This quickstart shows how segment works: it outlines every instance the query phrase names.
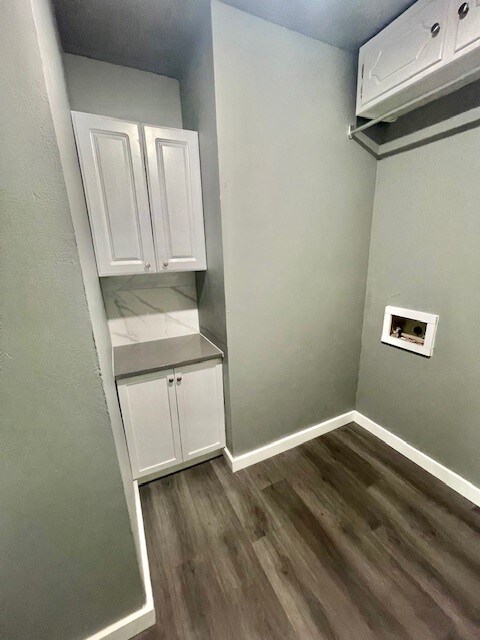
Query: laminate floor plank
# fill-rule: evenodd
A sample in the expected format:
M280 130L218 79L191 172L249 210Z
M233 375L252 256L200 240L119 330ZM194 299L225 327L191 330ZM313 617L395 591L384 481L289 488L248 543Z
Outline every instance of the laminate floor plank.
M453 532L448 514L443 511L441 521L431 522L429 512L435 510L435 503L423 502L424 513L417 507L422 494L411 492L406 496L402 493L401 482L394 483L381 480L364 486L359 476L357 486L347 481L341 492L344 496L355 495L355 499L350 502L355 513L365 509L365 517L372 517L376 525L390 526L395 524L395 530L401 529L404 540L418 547L424 557L433 556L437 553L448 572L457 569L464 572L459 581L459 589L463 586L469 591L469 580L476 585L479 568L478 556L471 552L471 546L478 538L470 534L460 521L455 527L455 541L452 537ZM339 451L333 461L329 461L324 457L321 462L325 466L331 465L332 469L341 474L342 466L345 470L345 477L348 477L348 472L352 467L349 460L342 460L342 455ZM315 443L317 448L324 447L330 453L328 436L320 442ZM388 513L388 518L383 517ZM452 575L452 585L454 580Z
M374 484L376 489L381 488L382 493L395 503L401 506L402 510L412 516L412 520L421 535L437 538L438 542L448 547L449 551L458 556L459 561L465 562L470 566L474 566L476 571L480 571L480 558L478 554L473 553L479 535L469 526L435 501L431 500L421 491L404 480L401 476L395 475L389 467L384 466L375 471L377 478L369 485ZM350 446L346 447L342 434L333 433L329 439L325 439L325 443L334 455L336 461L351 468L357 464L367 462L354 450L350 441ZM462 544L457 544L460 535ZM375 461L373 461L372 468L375 468Z
M275 587L279 599L284 603L286 598L290 603L296 602L295 607L284 606L294 627L302 638L309 618L317 622L315 638L345 638L351 640L361 638L371 638L361 616L352 603L336 582L336 576L329 576L316 555L309 548L295 530L291 522L284 523L281 519L276 517L274 511L256 481L256 474L250 474L250 469L232 475L220 459L212 463L220 477L227 493L238 513L245 531L250 532L255 551L269 579ZM323 612L327 610L334 618L348 610L348 623L342 624L342 634L324 631L329 628L328 616ZM318 627L320 620L324 630L321 635ZM298 612L303 611L303 620ZM363 629L360 637L358 629Z
M294 486L311 510L321 519L325 512L326 493L333 492L328 501L331 505L337 502L341 531L350 540L344 548L347 554L366 563L364 570L365 577L377 574L377 579L373 578L373 586L377 582L386 588L385 597L387 597L390 585L394 589L393 595L397 602L396 607L400 614L399 605L403 602L405 608L405 598L412 603L415 610L414 619L425 619L434 630L434 638L448 637L443 634L445 629L450 631L452 624L446 617L442 607L438 606L430 594L426 592L414 577L404 570L403 563L398 563L399 547L384 544L386 530L388 539L398 539L398 530L392 529L390 520L381 517L379 506L372 504L372 497L367 493L359 478L354 501L349 511L345 498L351 489L346 481L344 490L336 495L331 485L315 480L315 473L319 471L312 465L310 479L299 484L294 482ZM409 555L403 539L401 552L404 560ZM420 626L414 630L417 636L421 637ZM381 576L389 576L390 580L385 583ZM414 558L418 558L418 550L414 547ZM341 543L343 535L337 535L336 539ZM358 504L365 509L364 514ZM401 521L400 528L404 525Z
M155 626L136 637L141 640L480 640L480 510L367 432L353 423L232 475L222 457L142 486L141 493L157 619Z
M390 483L383 479L377 483L369 485L367 494L361 489L361 478L359 477L358 499L352 505L350 523L354 522L355 514L364 508L378 515L382 514L370 537L374 540L385 533L388 541L393 544L391 559L395 558L400 550L403 557L413 559L418 569L426 572L432 584L441 586L445 595L462 609L467 610L467 615L478 623L478 600L475 595L471 604L471 591L478 579L478 571L472 573L468 563L458 563L458 557L466 558L466 548L460 550L460 540L453 548L450 544L450 549L440 546L439 542L445 535L438 535L441 526L435 530L431 529L427 533L410 514L415 511L414 507L417 496L413 493L406 509L401 510L401 503L383 495L379 487L394 487L394 481ZM323 440L311 443L310 449L320 450L326 447L329 438L337 438L336 434L328 434ZM348 481L342 492L346 497L351 489ZM325 456L323 460L317 459L317 464L329 467ZM478 537L473 546L474 553L478 558ZM341 461L337 455L336 464L341 466ZM403 481L399 478L393 478L401 485ZM463 524L460 520L457 527L462 528ZM455 549L455 554L450 554L451 549ZM381 554L377 553L379 559Z
M405 481L415 487L431 500L456 515L459 520L463 521L480 535L480 508L452 490L446 485L423 469L422 469L380 440L376 438L357 425L353 424L342 434L348 437L350 444L358 443L365 454L370 453L371 457L375 459L382 464L384 468L389 468ZM338 437L343 430L338 430Z
M392 476L390 468L386 465L383 470L385 477L375 484L370 486L368 490L382 510L384 514L388 515L379 534L385 531L387 539L393 546L395 554L401 548L403 558L413 560L417 568L428 575L431 585L441 589L444 594L458 610L463 610L476 624L480 623L480 612L476 595L479 571L479 560L478 537L462 518L456 518L444 508L445 502L441 497L438 502L430 497L425 496L397 473ZM432 526L426 526L433 512L436 519ZM410 466L416 467L410 461L404 461ZM465 500L460 497L459 506ZM341 439L341 433L334 436Z

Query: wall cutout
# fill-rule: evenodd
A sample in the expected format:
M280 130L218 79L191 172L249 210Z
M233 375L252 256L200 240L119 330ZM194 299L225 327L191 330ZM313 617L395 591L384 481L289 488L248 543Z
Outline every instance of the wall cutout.
M385 312L382 336L382 342L429 357L432 355L438 319L438 315L390 306L386 306Z

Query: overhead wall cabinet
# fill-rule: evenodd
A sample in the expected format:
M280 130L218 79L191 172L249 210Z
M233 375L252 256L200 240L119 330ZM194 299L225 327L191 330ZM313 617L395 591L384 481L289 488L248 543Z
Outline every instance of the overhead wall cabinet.
M205 269L205 248L200 168L198 144L198 135L195 131L177 130L144 126L148 183L150 196L154 239L162 269L176 271Z
M473 81L480 77L480 0L465 2L458 0L419 0L397 19L360 48L357 90L357 115L370 118L380 118L393 110L397 116Z
M180 464L219 450L225 446L224 406L223 399L222 365L219 359L195 364L127 378L117 382L120 402L131 465L134 479L140 479L159 474Z
M87 113L72 112L75 134L99 275L103 276L206 269L206 263L198 137L197 132L165 128L158 128Z

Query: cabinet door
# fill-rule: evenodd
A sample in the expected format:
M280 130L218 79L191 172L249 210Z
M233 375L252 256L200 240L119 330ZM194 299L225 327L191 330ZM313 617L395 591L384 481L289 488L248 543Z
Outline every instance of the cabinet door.
M205 245L198 137L197 132L144 126L146 149L147 167L155 244L159 271L186 271L206 269Z
M417 3L360 49L360 74L359 99L360 105L364 105L399 85L406 83L417 75L442 61L446 29L447 12L448 12L447 0L426 0Z
M72 112L76 140L99 274L103 276L142 273L156 270L153 240L144 163L138 124L86 113Z
M471 0L467 3L460 0L452 0L450 12L451 20L455 25L454 54L462 55L467 52L464 50L471 45L477 46L480 39L480 0Z
M222 370L222 363L216 360L188 366L175 370L175 379L183 456L185 461L209 453L225 446L225 433Z
M118 390L133 477L137 479L162 470L182 462L182 457L174 379L172 369L151 374L142 375L119 381Z

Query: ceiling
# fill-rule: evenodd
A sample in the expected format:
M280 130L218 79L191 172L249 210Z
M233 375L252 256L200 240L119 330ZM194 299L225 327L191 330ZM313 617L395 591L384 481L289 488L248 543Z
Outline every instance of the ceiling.
M208 13L208 0L53 0L63 47L65 51L172 76L177 78L195 40L202 18ZM280 25L347 50L356 51L361 45L412 4L415 0L224 0L230 5Z
M185 59L187 59L202 19L208 11L208 0L52 0L64 51L83 55L105 61L154 72L178 78Z
M327 43L353 52L389 23L407 8L413 4L415 0L222 0L227 4L267 20Z

